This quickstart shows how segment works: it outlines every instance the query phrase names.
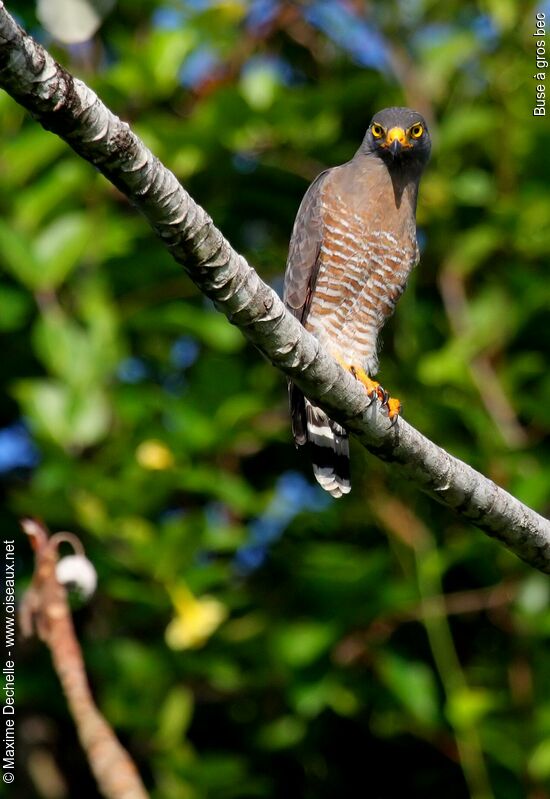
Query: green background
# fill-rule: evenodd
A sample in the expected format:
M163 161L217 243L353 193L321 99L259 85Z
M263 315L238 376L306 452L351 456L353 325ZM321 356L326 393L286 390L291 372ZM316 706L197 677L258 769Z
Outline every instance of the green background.
M462 523L356 444L352 445L353 490L349 498L334 502L313 484L309 466L290 440L285 381L196 290L129 204L101 176L0 93L0 262L2 531L17 542L19 594L31 578L32 554L15 521L21 515L38 515L53 529L77 532L100 576L94 601L74 613L96 701L135 760L153 797L165 799L338 796L539 799L550 796L550 592L548 581L469 524ZM272 0L179 3L119 0L90 42L64 47L39 24L33 3L16 3L20 21L137 132L207 211L234 246L280 292L290 230L303 193L318 171L352 157L375 110L394 104L414 106L427 117L435 144L421 188L418 219L422 258L384 335L380 375L384 386L403 401L405 418L436 442L474 466L541 513L549 511L550 125L534 116L534 12L550 8L506 0L277 3ZM20 764L10 795L26 797L98 796L44 646L34 641L19 644L17 708ZM179 650L166 628L189 631L193 612L197 635Z

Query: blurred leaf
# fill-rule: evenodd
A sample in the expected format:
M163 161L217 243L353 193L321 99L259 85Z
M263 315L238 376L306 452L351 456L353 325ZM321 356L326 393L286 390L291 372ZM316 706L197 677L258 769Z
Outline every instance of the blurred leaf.
M93 233L88 216L83 212L74 212L59 217L41 232L35 239L35 251L42 267L42 273L37 278L39 287L44 288L54 287L62 282L83 256L92 237Z
M46 290L55 288L64 281L83 255L91 237L91 227L85 213L75 212L56 219L36 237L32 245L28 243L27 238L24 234L9 227L0 219L0 255L4 260L6 265L15 276L30 289Z
M440 146L445 149L451 151L470 142L476 142L483 138L491 139L494 132L497 120L489 107L467 107L459 106L451 109L442 120L439 128Z
M256 496L248 483L241 476L226 474L222 475L219 471L206 467L197 467L192 470L188 470L180 474L180 486L190 491L202 492L208 496L212 496L243 512L253 512L257 507Z
M22 229L29 231L33 231L55 210L60 207L79 190L86 179L90 169L88 165L82 162L67 157L54 165L45 173L33 182L32 190L23 193L15 198L15 215Z
M115 353L108 352L105 339L100 341L94 340L94 331L87 331L62 313L60 309L55 307L50 310L45 309L35 328L34 335L35 348L41 359L51 372L72 386L85 388L91 385L106 373L111 371Z
M180 745L186 733L192 717L194 703L193 696L190 690L180 685L172 689L166 698L159 712L159 720L156 738L158 744L162 747L168 748Z
M433 673L430 668L420 661L409 662L389 653L385 653L380 658L378 666L383 681L394 695L418 722L429 727L433 726L437 723L439 715L439 707L436 684Z
M536 780L546 780L550 778L550 739L547 739L540 742L531 755L528 762L528 770L531 777Z
M294 701L297 712L301 715L308 717L314 717L320 714L326 707L330 707L338 714L344 716L351 716L358 712L360 708L357 697L348 689L338 682L326 678L318 682L309 682L298 684L294 691Z
M17 132L17 136L3 144L2 153L2 168L8 185L19 185L29 179L57 157L61 153L66 151L67 145L59 138L45 131L37 125L33 125Z
M306 729L305 724L299 719L293 716L284 716L265 726L261 729L258 736L260 745L265 748L271 750L278 750L288 748L295 746L303 739Z
M500 246L502 232L488 225L480 225L456 238L452 256L452 262L454 269L465 276L471 272Z
M155 90L160 93L166 93L175 89L178 84L179 69L184 59L196 42L196 33L191 28L174 30L153 30L148 42L147 58L154 76Z
M37 288L41 266L32 246L27 240L25 236L17 232L0 219L0 256L5 267L11 271L13 275L30 289Z
M216 795L227 796L239 796L232 791L232 786L243 786L245 782L246 768L244 758L218 753L220 754L211 754L197 759L191 764L186 767L185 772L189 778L199 783L205 791L212 792Z
M425 69L423 76L424 87L434 99L440 99L444 90L448 85L450 76L454 73L458 63L462 65L477 50L477 44L473 35L464 31L454 31L447 34L442 30L441 36L427 37L424 56L425 63L429 64L429 68Z
M494 21L503 29L507 30L511 29L516 22L518 17L518 9L514 1L515 0L505 0L502 2L499 0L487 0L487 7Z
M312 621L304 621L287 625L276 632L273 639L273 651L284 663L293 668L302 668L309 665L324 653L334 640L334 631L330 625L316 623Z
M39 436L44 436L59 445L65 447L71 446L80 447L90 446L103 438L107 433L110 422L109 405L100 389L91 389L82 394L73 391L60 382L52 380L27 380L17 383L14 393Z
M7 331L19 330L27 321L31 313L32 305L29 295L14 287L3 284L0 287L1 303L0 330Z
M161 329L168 329L179 335L187 333L195 336L206 345L222 352L232 353L241 349L244 345L244 338L238 329L230 324L225 317L214 311L202 309L185 302L179 302L166 305L151 312L143 311L135 315L132 320L132 324L142 330Z
M457 691L448 698L446 714L453 726L465 730L474 727L480 723L484 716L491 712L497 705L495 698L489 691L482 689L476 689L468 687Z
M240 86L241 91L244 97L251 107L257 110L262 111L268 108L272 105L276 98L279 83L275 69L266 62L260 62L249 67L241 77Z
M470 169L455 177L453 184L453 191L457 199L465 205L478 206L484 206L489 204L493 199L495 195L495 188L492 176L481 170Z

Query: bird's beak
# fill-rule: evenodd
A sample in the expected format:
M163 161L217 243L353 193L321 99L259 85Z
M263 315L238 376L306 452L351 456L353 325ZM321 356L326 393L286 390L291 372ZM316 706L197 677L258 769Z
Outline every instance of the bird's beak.
M399 151L403 148L409 148L413 146L409 141L406 133L404 129L399 127L393 127L388 131L385 142L383 146L390 151L393 156L396 156Z

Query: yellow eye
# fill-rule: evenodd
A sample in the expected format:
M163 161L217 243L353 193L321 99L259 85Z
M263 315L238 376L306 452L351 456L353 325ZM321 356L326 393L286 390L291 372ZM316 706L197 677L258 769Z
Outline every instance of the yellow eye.
M383 135L383 129L380 125L376 124L373 124L371 128L372 133L375 139L376 138L381 138Z
M417 124L413 126L412 127L410 131L412 137L416 139L420 138L423 134L424 130L422 125L421 124Z

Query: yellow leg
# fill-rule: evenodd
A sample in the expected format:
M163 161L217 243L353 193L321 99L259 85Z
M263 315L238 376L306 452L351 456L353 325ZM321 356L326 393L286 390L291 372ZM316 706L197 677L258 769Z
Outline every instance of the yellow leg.
M356 379L363 384L366 389L369 396L375 395L382 400L384 399L384 394L383 390L378 382L371 379L362 367L348 366L347 368Z
M339 356L334 356L340 365L347 370L358 380L364 385L369 396L373 398L378 398L388 410L388 417L392 420L396 420L401 410L401 403L399 399L390 397L388 393L382 388L378 382L371 379L363 368L347 364Z

